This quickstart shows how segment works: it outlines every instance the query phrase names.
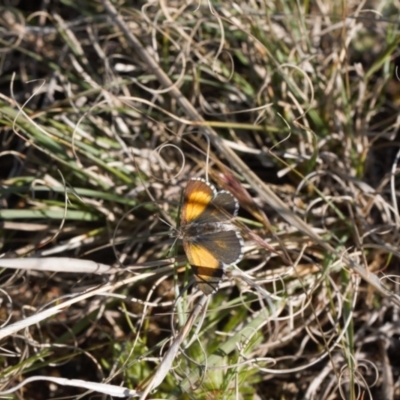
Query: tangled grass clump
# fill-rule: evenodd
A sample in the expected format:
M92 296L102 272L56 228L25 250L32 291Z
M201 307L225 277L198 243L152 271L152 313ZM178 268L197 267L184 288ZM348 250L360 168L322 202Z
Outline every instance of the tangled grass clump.
M117 397L132 395L165 398L226 399L313 399L398 398L400 393L397 342L399 251L398 174L399 36L397 2L298 2L196 3L93 0L85 2L14 3L0 7L1 155L0 159L1 281L1 393L16 390L15 396L42 399L66 396L92 398L98 392ZM190 177L208 177L217 187L231 192L242 206L236 224L245 240L245 255L239 265L228 267L218 292L208 297L198 292L180 244L175 237L182 191Z

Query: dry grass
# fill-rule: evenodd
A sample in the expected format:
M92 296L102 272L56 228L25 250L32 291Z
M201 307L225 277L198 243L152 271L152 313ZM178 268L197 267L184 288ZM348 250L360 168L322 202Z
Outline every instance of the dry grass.
M2 399L99 398L99 392L117 398L117 385L143 398L244 399L400 399L398 305L399 246L398 181L400 84L397 75L399 42L399 2L291 2L195 3L92 0L80 1L23 2L0 8L1 150L0 164L1 278L1 391L17 389ZM209 298L203 297L191 283L193 279L179 243L174 243L173 231L178 219L182 188L192 176L208 176L218 187L231 191L242 204L238 222L246 242L244 261L229 269L219 291Z

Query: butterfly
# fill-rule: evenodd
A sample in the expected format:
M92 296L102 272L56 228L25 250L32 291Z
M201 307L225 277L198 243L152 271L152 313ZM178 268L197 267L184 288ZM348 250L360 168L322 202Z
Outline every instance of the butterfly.
M199 178L193 178L188 183L184 192L184 198L181 215L179 235L183 242L183 247L199 287L204 294L208 295L217 291L226 266L238 263L242 259L244 242L238 230L231 222L233 218L237 216L239 205L238 200L228 191L219 191L209 182Z

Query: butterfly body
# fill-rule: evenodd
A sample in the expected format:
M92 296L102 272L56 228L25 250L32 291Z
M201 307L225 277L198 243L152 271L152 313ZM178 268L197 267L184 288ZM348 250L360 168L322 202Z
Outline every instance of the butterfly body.
M183 240L183 246L194 273L196 279L201 290L206 294L212 294L217 290L226 265L236 264L242 257L243 239L237 229L231 222L237 214L239 206L238 201L227 191L217 191L213 185L202 179L191 179L185 190L181 218L181 224L178 236Z
M226 224L222 224L218 222L216 223L191 223L185 226L182 230L182 236L186 241L190 240L191 241L202 240L205 235L216 233L218 232L232 230L232 228Z

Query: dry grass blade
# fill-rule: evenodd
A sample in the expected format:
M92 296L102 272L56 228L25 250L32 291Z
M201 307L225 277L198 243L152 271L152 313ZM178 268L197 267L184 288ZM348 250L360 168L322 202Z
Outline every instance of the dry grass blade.
M205 310L209 299L207 296L203 295L194 307L189 316L185 324L181 329L177 336L174 338L170 347L163 357L163 358L150 382L141 395L140 399L145 400L150 392L157 388L163 381L168 373L169 373L173 363L180 349L182 343L188 335L200 313Z
M82 388L91 391L89 392L95 391L111 396L122 398L126 398L137 397L136 391L125 388L107 384L102 384L94 382L89 382L80 380L51 377L34 376L27 379L12 389L7 391L0 392L1 395L5 395L10 394L21 388L25 385L31 382L40 381L38 382L48 381L54 383L58 385L66 386L70 386L78 388Z
M0 259L0 267L5 268L10 268L22 270L64 272L86 273L101 274L113 274L117 272L117 269L111 267L100 263L96 263L89 260L85 260L59 257L55 258L48 257L46 258L42 258L8 259L4 258Z

